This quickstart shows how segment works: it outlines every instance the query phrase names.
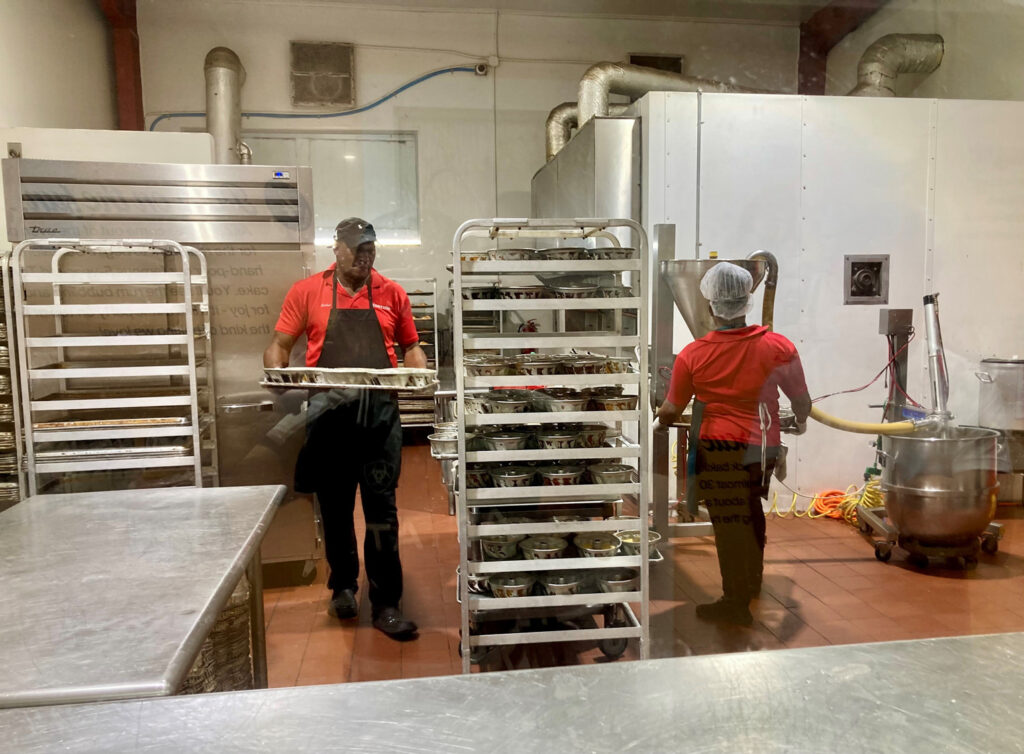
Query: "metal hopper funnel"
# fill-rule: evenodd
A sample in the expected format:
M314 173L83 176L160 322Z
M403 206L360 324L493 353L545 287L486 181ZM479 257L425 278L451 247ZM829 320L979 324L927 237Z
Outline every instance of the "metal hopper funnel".
M762 323L772 329L775 290L777 282L778 265L774 255L766 251L754 251L747 259L731 260L673 260L660 262L660 273L670 289L676 305L694 338L701 338L715 327L707 300L700 292L700 283L705 273L720 262L727 261L747 269L753 277L753 291L766 278L762 312Z

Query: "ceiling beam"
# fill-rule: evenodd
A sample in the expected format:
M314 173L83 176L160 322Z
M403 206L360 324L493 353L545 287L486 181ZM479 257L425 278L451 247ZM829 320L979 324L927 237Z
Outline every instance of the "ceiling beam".
M96 0L105 16L111 33L111 43L115 77L118 115L118 127L122 130L144 130L145 126L144 118L139 45L137 22L136 0Z
M833 0L818 11L800 26L800 41L798 71L798 92L802 94L823 95L825 90L828 53L844 38L858 28L869 18L887 4L889 0Z

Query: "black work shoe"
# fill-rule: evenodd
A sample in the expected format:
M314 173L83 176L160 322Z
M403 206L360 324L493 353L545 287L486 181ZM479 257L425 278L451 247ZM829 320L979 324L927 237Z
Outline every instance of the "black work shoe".
M747 605L723 598L713 603L698 605L696 609L696 614L699 619L715 622L729 623L742 626L751 626L753 621L752 615Z
M400 641L415 639L418 628L414 622L403 618L398 609L393 607L387 607L379 610L375 615L373 621L373 626L391 638Z
M762 590L763 584L763 578L757 578L752 582L750 591L751 599L757 598L760 594Z
M347 619L356 618L358 611L358 604L353 590L345 589L335 593L328 606L328 614L339 619Z

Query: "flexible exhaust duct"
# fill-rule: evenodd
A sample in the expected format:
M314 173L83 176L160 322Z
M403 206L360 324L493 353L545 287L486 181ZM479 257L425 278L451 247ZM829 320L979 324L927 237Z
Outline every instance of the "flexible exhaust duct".
M605 116L609 114L609 94L617 94L638 97L652 91L744 93L770 93L765 90L747 88L713 80L704 79L636 65L607 62L600 62L590 67L581 78L578 97L579 105L578 125L582 128L593 116Z
M904 73L932 73L940 66L944 52L944 39L938 34L890 34L881 37L869 46L858 63L858 85L849 92L849 96L868 96L895 97L894 85L898 76Z
M204 63L206 86L207 130L214 138L214 163L219 164L238 164L242 161L240 92L246 77L245 70L235 52L225 47L217 47L209 50Z
M578 127L578 117L579 111L578 104L574 102L565 102L555 107L550 113L546 122L546 160L550 161L567 144L571 137L572 130ZM630 105L612 103L609 107L608 115L620 115L625 114Z

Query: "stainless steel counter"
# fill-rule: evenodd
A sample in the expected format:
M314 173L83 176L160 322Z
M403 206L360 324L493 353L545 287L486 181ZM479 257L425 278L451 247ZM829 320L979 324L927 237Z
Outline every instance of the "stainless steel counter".
M19 752L312 752L327 751L448 752L652 751L730 752L1007 752L1024 750L1024 681L1016 671L1024 655L1024 634L999 635L721 655L479 675L241 692L77 706L0 710L0 747Z
M189 671L208 632L247 566L258 561L258 546L286 489L278 486L150 489L42 496L29 499L0 514L0 707L58 704L174 694ZM0 733L0 751L6 746Z

